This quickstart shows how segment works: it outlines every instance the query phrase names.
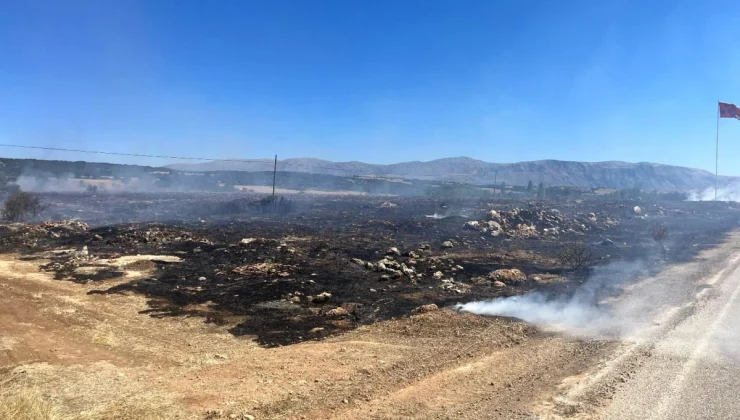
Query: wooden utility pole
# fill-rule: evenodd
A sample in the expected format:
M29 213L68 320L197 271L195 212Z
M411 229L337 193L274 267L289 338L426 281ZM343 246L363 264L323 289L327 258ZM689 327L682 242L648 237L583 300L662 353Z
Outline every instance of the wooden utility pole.
M275 191L276 177L277 159L277 155L275 155L274 164L273 178L272 193L273 199L275 196Z

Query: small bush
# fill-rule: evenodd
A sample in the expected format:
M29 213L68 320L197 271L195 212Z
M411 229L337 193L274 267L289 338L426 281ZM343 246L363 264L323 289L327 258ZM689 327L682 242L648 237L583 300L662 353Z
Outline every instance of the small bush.
M281 196L268 196L259 200L256 204L256 206L260 213L283 214L287 214L291 212L293 208L293 203L292 201Z
M661 254L663 259L666 259L666 249L664 243L668 239L669 235L669 228L665 225L656 225L652 227L651 235L655 242L658 243L661 249Z
M39 215L44 208L39 199L31 194L26 192L17 192L19 193L12 194L6 201L2 210L2 216L5 221L14 222L22 221L28 217L35 217Z
M593 263L594 257L592 251L586 246L581 243L572 243L563 246L559 255L558 258L561 263L574 271L579 271L587 267Z

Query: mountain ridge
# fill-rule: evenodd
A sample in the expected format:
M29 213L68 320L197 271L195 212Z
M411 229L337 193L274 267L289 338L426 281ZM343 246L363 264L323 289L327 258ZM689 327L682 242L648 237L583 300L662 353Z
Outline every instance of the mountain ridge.
M464 156L435 159L430 161L412 161L389 164L372 164L355 161L337 162L315 158L291 158L278 161L278 170L345 176L372 176L459 182L481 185L499 184L503 182L508 185L526 185L530 181L536 184L543 183L549 186L565 186L591 188L637 188L662 191L679 191L702 190L714 186L715 175L705 170L658 163L613 161L586 162L549 159L508 163L492 163ZM263 162L247 161L215 161L167 165L168 168L184 171L202 172L232 170L250 172L272 170L274 163L271 159ZM719 181L723 185L740 180L740 178L720 176Z

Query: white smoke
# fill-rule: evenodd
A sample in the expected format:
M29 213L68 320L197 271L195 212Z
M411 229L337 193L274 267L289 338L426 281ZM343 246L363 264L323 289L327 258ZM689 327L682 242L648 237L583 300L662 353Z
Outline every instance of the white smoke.
M717 189L717 200L722 201L740 201L740 183L733 183ZM694 191L689 193L688 197L688 201L713 201L715 198L715 190L713 186L702 191Z
M588 280L570 298L550 297L538 292L486 301L471 302L457 305L458 311L474 313L480 315L514 317L538 325L582 335L618 335L635 329L637 322L631 315L614 311L604 300L616 294L624 283L643 272L643 262L627 263L621 262L602 267L596 267Z
M86 185L80 184L79 180L75 180L72 175L64 175L53 177L39 177L24 174L18 177L14 184L19 186L22 191L33 192L82 192L86 191Z

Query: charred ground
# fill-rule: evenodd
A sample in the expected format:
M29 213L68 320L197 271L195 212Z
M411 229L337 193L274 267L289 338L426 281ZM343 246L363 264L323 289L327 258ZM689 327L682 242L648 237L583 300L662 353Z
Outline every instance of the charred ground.
M319 339L380 320L406 316L423 305L447 306L460 302L521 294L535 289L555 296L574 292L588 277L588 270L572 273L557 256L573 242L587 247L593 254L592 266L618 261L646 260L647 272L661 269L660 247L651 239L651 230L657 223L669 227L668 262L688 261L699 251L720 242L726 233L737 226L740 214L734 204L723 203L581 200L569 202L510 200L454 200L404 197L292 196L283 211L274 212L274 204L254 195L214 194L119 195L49 194L41 197L48 205L47 218L76 221L3 225L0 241L3 252L23 252L27 258L52 258L40 268L55 273L57 279L100 284L93 294L144 294L148 299L148 313L154 317L202 317L203 321L227 326L233 335L254 337L263 346L285 345L307 340ZM109 263L123 256L139 254L177 257L179 262L162 258L140 263L155 274L143 280L123 281L124 270Z

